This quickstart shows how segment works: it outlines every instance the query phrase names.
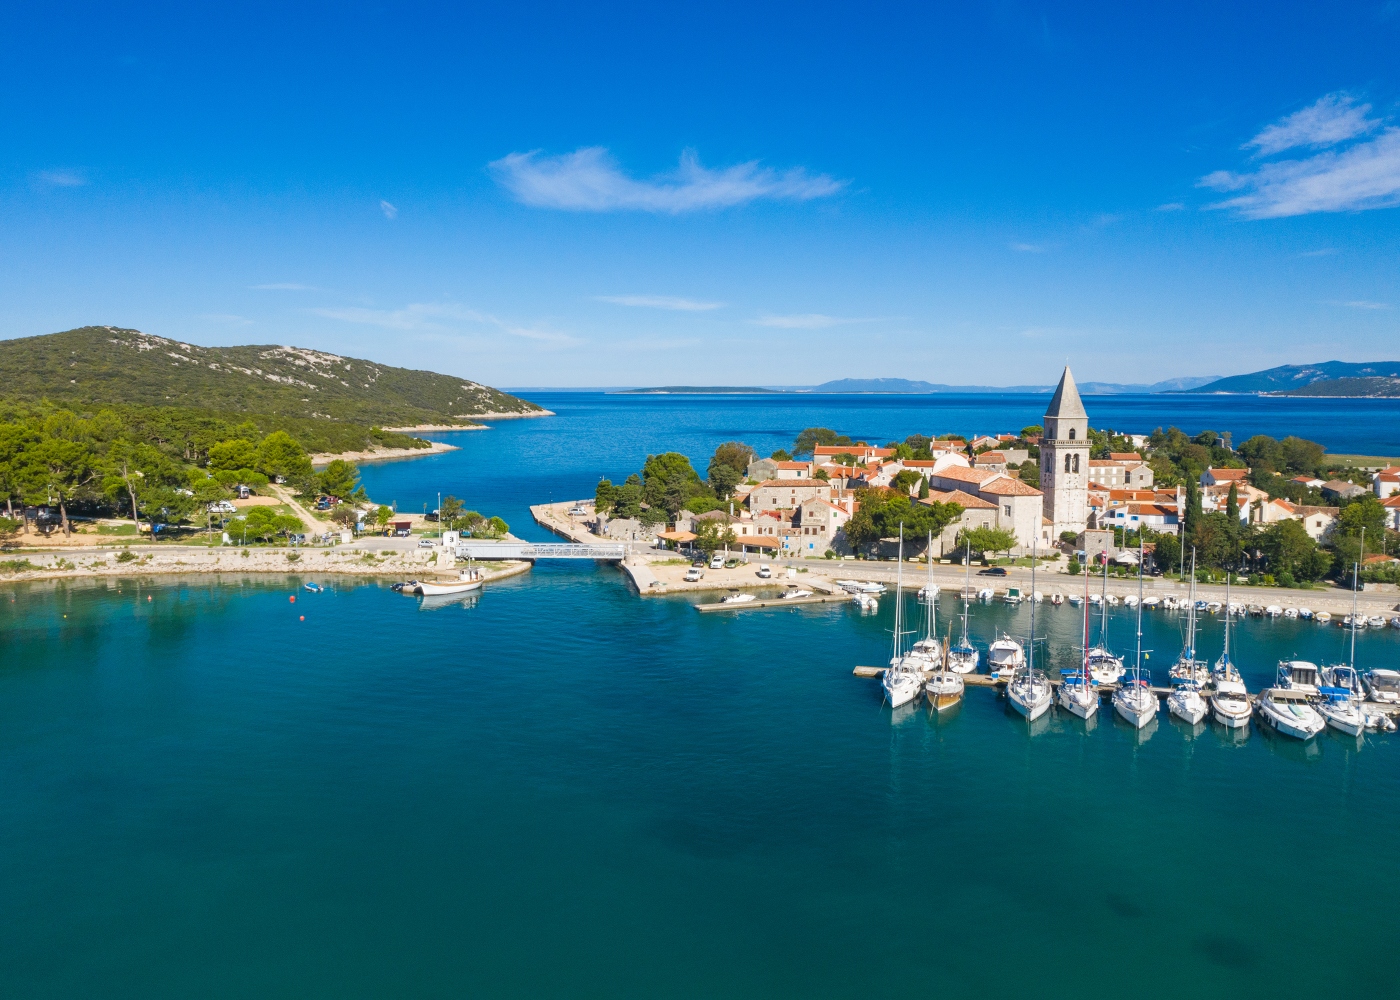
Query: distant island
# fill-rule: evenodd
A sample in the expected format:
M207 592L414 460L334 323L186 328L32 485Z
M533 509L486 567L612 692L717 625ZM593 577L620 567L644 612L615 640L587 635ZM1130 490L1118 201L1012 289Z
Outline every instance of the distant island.
M1201 393L1265 394L1316 396L1391 397L1400 396L1400 362L1345 363L1337 360L1310 365L1285 365L1253 373L1223 378L1187 391Z
M759 387L719 386L664 386L662 387L638 388L612 390L609 394L677 394L698 395L721 394L780 394L785 390Z
M825 382L806 391L817 393L881 393L904 394L991 393L1052 393L1055 385L1021 385L1011 386L953 385L898 378L848 379ZM1219 380L1217 376L1177 378L1149 384L1127 384L1100 382L1082 382L1079 387L1081 393L1098 395L1138 393L1157 393L1179 391Z

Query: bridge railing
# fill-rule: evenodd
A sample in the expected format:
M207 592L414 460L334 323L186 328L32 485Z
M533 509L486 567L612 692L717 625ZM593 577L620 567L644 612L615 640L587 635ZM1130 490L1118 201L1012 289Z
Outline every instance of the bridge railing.
M618 561L626 556L626 546L618 543L547 543L460 541L456 548L457 557L484 560L584 559Z

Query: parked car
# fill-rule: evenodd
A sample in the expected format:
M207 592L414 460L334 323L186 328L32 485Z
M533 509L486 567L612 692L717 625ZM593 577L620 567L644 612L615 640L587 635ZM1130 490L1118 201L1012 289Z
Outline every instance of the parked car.
M994 566L978 571L977 575L1003 577L1008 575L1007 571L1004 567Z
M574 516L587 516L589 512L583 507L576 506L568 510L568 514Z
M724 557L720 554L715 554L709 564L709 568L713 570L723 569L724 564Z
M705 563L703 559L697 559L692 563L692 567L694 568L703 570L705 567Z
M760 565L757 574L758 578L763 579L772 579L772 567L765 563Z
M421 538L418 543L418 548L430 548L434 547L434 540L430 538Z
M684 582L697 582L701 580L704 574L702 569L692 566L685 575Z

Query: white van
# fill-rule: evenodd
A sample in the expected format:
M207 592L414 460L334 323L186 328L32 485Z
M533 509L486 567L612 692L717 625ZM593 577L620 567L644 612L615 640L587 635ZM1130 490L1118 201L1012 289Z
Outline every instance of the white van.
M757 572L758 579L772 579L772 569L770 565L766 563L761 563Z
M723 555L719 553L715 553L712 557L709 565L709 569L716 570L722 569L724 565L724 559Z

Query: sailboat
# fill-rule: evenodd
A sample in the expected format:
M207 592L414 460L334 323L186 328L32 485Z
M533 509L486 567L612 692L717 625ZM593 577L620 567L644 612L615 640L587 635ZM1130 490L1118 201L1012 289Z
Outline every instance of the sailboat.
M980 652L970 643L968 631L968 615L972 591L970 584L970 552L965 544L964 549L964 557L966 581L962 594L963 607L962 620L963 626L962 635L958 643L949 647L946 658L947 667L956 673L965 674L976 672L980 658Z
M1316 707L1328 726L1352 736L1359 736L1367 726L1367 717L1361 708L1359 695L1360 681L1355 668L1355 652L1359 561L1354 566L1353 581L1352 624L1350 639L1349 663L1345 666L1339 665L1321 670L1323 685L1319 690L1325 699Z
M962 675L952 670L944 661L942 647L935 635L937 591L932 581L932 562L929 558L929 581L924 591L928 596L925 607L925 617L926 633L924 638L915 643L914 652L921 650L931 659L932 671L925 683L925 694L933 711L942 712L955 706L961 701L964 691L964 681ZM929 537L929 550L931 554L931 531Z
M1196 553L1193 546L1192 553L1191 570L1192 578L1188 603L1188 631L1187 640L1177 661L1170 670L1170 679L1173 684L1189 682L1196 685L1198 690L1205 687L1210 681L1210 671L1207 663L1197 658L1196 642L1197 620L1195 591L1196 585Z
M1212 671L1212 681L1218 691L1222 682L1242 684L1242 679L1237 669L1230 660L1230 632L1235 605L1229 599L1230 575L1227 570L1226 600L1225 605L1227 616L1225 625L1224 644L1223 652L1215 664Z
M1108 560L1106 551L1103 555L1103 593L1095 603L1102 609L1102 615L1099 640L1098 644L1088 652L1086 660L1093 682L1100 685L1119 683L1125 672L1121 657L1114 655L1106 648L1108 600L1106 589Z
M1086 596L1083 602L1083 649L1084 657L1079 671L1066 674L1062 672L1061 683L1058 693L1058 700L1061 707L1086 720L1095 714L1099 705L1099 693L1093 682L1088 663L1089 618L1088 585L1088 574L1085 573L1085 588Z
M923 688L923 675L909 659L902 655L902 593L903 543L901 522L899 545L899 565L897 573L892 657L882 679L882 685L892 708L898 708L915 700Z
M932 539L930 530L928 541L928 584L918 592L920 602L923 606L923 615L925 623L925 636L914 643L908 655L916 659L926 660L925 670L937 670L943 666L943 647L936 635L937 588L933 582L931 551Z
M1052 689L1047 676L1034 668L1035 628L1035 612L1036 602L1031 601L1030 634L1028 638L1028 658L1026 667L1016 672L1007 686L1008 699L1017 712L1026 718L1028 722L1033 722L1049 709L1052 701ZM1031 585L1032 593L1035 586L1036 552L1035 541L1033 537Z
M1137 644L1135 666L1131 683L1120 686L1113 696L1113 704L1116 712L1137 729L1142 729L1155 719L1160 706L1157 696L1150 690L1150 676L1148 682L1143 682L1141 669L1142 653L1142 618L1141 601L1143 582L1143 544L1140 532L1139 574L1139 599L1137 613Z

